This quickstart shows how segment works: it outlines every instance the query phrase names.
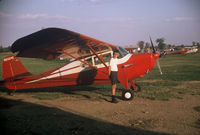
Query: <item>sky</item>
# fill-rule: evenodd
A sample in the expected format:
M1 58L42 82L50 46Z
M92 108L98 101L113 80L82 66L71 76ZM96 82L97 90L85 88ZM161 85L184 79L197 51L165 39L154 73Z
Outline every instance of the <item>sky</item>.
M193 41L200 42L200 0L0 0L0 46L8 46L13 44L13 42L20 38L45 28L54 27L66 29L83 34L96 39L116 45L127 46L131 45L136 46L139 41L149 42L149 36L151 36L154 41L158 38L165 38L165 43L175 45L191 45Z

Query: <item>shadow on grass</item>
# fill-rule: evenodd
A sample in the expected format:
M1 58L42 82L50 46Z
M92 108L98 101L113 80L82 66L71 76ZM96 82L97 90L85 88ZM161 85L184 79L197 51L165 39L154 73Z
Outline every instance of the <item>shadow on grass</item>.
M54 135L75 135L73 134L80 135L123 135L123 134L130 135L166 135L168 134L154 132L135 128L122 126L114 124L97 119L84 116L61 110L57 108L52 107L48 107L36 104L25 102L18 100L12 100L4 98L0 98L0 121L2 126L0 128L1 132L7 135L13 134L14 135L20 135L24 134L29 135L38 134L45 135L43 134Z
M45 95L46 93L46 97L49 96L47 97L54 99L52 98L57 98L67 96L82 97L88 99L94 98L91 96L97 95L101 95L100 98L106 100L105 96L106 97L110 97L111 89L111 85L107 84L109 85L87 85L69 86L61 86L55 87L39 88L27 89L19 90L15 91L9 90L8 89L4 87L0 87L0 91L3 92L7 92L9 95L9 92L13 92L13 94L24 93L26 94L33 93L37 95Z

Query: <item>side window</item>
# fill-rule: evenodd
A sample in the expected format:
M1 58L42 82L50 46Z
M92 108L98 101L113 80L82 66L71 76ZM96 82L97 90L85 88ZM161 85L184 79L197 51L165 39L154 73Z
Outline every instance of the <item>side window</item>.
M111 58L111 53L106 53L108 54L104 54L103 57L104 62L109 62Z
M90 59L86 59L85 62L90 63L88 64L93 65L92 60L92 58L88 58Z
M92 58L93 57L86 59L85 62L91 65L93 65ZM81 62L81 66L84 67L88 67L89 65L82 63Z
M95 65L101 64L102 63L99 59L98 57L94 57Z
M103 60L105 62L109 62L111 58L111 53L105 53L107 54L102 54ZM95 65L98 65L103 63L97 58L99 57L94 57ZM100 55L100 57L101 57L101 56Z

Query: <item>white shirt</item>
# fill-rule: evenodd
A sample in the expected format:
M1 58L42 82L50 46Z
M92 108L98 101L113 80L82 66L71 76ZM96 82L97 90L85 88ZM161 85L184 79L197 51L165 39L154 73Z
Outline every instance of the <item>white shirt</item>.
M118 66L117 68L118 60L117 58L111 58L110 63L111 71L118 71Z

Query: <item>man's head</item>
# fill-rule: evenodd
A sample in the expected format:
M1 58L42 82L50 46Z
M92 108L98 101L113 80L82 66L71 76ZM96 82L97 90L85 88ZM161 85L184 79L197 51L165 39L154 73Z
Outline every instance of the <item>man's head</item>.
M119 56L119 52L118 51L114 51L113 54L113 58L117 58Z

